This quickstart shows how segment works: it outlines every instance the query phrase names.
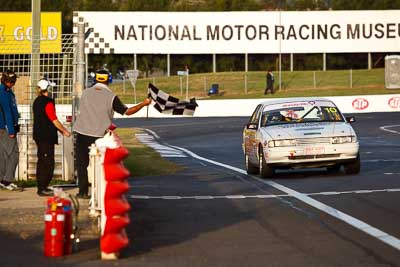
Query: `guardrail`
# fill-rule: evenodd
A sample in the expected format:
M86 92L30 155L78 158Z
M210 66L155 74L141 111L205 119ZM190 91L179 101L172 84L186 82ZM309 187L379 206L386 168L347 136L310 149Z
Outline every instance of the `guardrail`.
M36 179L37 150L37 146L32 137L32 124L27 121L20 121L21 129L17 136L19 147L19 162L15 174L15 178L18 180L23 180ZM74 159L73 146L73 138L68 138L58 134L58 145L55 146L55 167L53 177L55 179L60 179L66 181L74 181L74 168L73 163ZM71 123L64 122L64 126L71 131Z
M92 144L89 150L89 155L88 176L88 180L91 185L91 196L89 208L89 215L93 217L97 217L100 219L102 208L103 210L103 203L101 197L104 193L104 180L104 176L103 165L101 159L101 152L95 144ZM100 227L100 223L98 226Z
M339 108L344 113L361 113L384 112L400 112L400 94L385 94L383 95L368 95L346 96L334 96L320 97L332 100ZM197 104L199 105L193 117L218 117L241 116L250 116L258 104L265 101L271 101L275 98L261 98L259 99L225 99L219 100L215 99L209 100L196 100ZM56 105L57 114L61 119L71 114L70 105ZM124 116L117 113L114 114L114 118L147 117L147 108L143 108L138 112L129 116ZM148 116L153 118L160 117L177 117L172 115L161 114L150 105L149 108ZM18 109L25 108L23 105L19 105ZM127 104L128 108L136 104Z

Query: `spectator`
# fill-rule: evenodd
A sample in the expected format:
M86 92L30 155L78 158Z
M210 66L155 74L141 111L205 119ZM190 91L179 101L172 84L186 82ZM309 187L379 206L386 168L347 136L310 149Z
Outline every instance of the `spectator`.
M273 93L274 95L274 76L271 70L270 69L267 71L266 78L266 87L264 93L265 95L269 93L267 92L270 91L272 95Z
M76 197L87 199L89 196L89 187L87 169L89 162L89 147L97 139L103 137L112 122L114 110L120 114L131 115L137 112L142 108L150 104L151 100L147 98L137 105L129 108L125 105L122 102L108 87L109 75L111 74L106 70L97 70L95 76L96 83L91 87L84 90L80 102L80 106L79 113L73 127L73 131L77 134L76 141L76 156L79 192Z
M37 91L38 95L34 101L33 106L33 113L34 117L33 128L33 138L37 146L37 157L38 157L36 169L37 187L37 194L40 196L47 196L52 195L52 191L48 187L54 173L55 162L54 157L54 145L59 143L58 142L57 130L61 132L65 137L70 137L71 133L61 124L56 115L54 100L49 95L51 89L54 84L45 79L40 79L37 85Z
M13 71L9 70L3 72L1 77L0 92L0 166L0 187L4 189L15 191L16 190L22 190L18 186L13 183L17 166L19 161L19 150L16 135L19 130L18 120L19 116L16 99L12 89L16 82L17 76Z

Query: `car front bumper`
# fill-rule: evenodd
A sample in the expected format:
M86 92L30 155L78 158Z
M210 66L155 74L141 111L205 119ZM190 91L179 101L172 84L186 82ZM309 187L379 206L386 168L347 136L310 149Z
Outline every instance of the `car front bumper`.
M313 167L330 166L336 164L344 163L352 161L357 158L359 151L359 142L354 143L336 144L316 144L304 146L282 147L276 147L264 149L264 156L268 165L279 167L279 166L284 167L293 167L297 166L299 167L306 166Z

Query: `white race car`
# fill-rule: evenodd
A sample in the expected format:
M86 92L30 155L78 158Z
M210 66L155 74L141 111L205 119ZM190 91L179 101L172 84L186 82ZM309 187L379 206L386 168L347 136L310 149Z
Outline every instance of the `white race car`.
M355 121L354 117L344 117L335 104L328 99L320 98L294 99L283 99L264 102L257 106L243 132L243 147L247 172L251 174L260 174L262 178L272 177L277 169L317 168L326 166L329 172L339 172L343 164L345 174L358 174L360 170L359 144L357 136L350 123Z

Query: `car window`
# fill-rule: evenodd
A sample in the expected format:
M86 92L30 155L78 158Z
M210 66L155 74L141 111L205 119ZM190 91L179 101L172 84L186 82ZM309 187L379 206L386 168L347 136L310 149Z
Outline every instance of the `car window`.
M273 125L289 123L294 121L295 119L292 118L286 114L285 116L285 110L270 110L272 111L264 112L263 111L261 126L269 126Z
M335 107L321 107L321 120L326 121L343 121L343 117L339 110Z
M260 114L259 110L260 110L262 106L261 104L257 106L250 119L250 123L258 123Z
M344 121L343 117L338 108L331 102L315 102L311 101L309 102L295 103L291 103L283 105L276 105L276 109L263 109L262 115L261 126L269 126L274 125L299 123L310 122L335 122Z

